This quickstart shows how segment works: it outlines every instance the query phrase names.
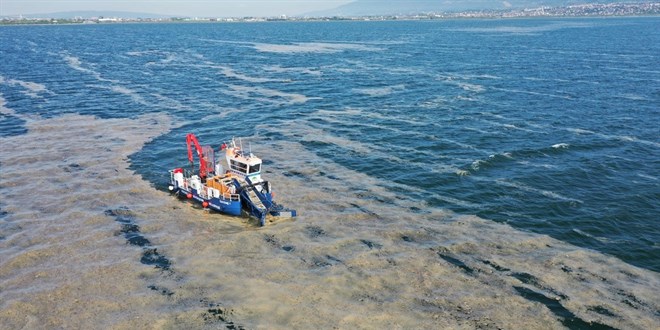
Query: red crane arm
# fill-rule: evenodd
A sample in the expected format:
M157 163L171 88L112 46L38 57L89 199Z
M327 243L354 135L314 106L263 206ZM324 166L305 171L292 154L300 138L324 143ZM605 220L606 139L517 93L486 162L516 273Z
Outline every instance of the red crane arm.
M196 149L200 164L200 177L206 177L207 173L206 164L203 154L202 149L196 137L193 133L187 133L186 140L188 152L188 157L190 162L193 163L193 154L191 146L191 143L194 144L195 149Z

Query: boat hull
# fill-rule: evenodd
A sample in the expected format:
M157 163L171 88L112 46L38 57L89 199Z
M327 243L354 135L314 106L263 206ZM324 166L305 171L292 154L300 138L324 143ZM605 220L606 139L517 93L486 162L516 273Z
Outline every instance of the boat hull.
M222 213L230 215L239 216L241 215L241 204L240 200L229 200L221 197L219 198L205 198L201 196L196 189L187 189L182 187L178 187L174 192L181 196L186 197L190 194L192 197L190 199L200 204L202 204L207 201L209 209Z

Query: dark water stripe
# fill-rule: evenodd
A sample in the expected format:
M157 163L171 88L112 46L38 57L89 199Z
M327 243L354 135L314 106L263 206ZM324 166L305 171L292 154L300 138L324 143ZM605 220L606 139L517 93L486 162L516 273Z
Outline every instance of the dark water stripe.
M174 292L167 288L154 285L149 285L148 288L154 291L156 291L165 296L171 296L175 293Z
M9 213L0 207L0 241L4 240L14 232L19 230L22 228L18 225L12 224L11 222L5 221ZM2 166L0 163L0 167Z
M0 137L8 137L22 135L27 133L27 128L25 127L26 121L22 119L10 115L0 114Z
M552 288L541 284L540 280L534 276L530 274L522 272L516 272L509 275L516 278L522 282L533 286L541 290L549 292L553 294L562 299L567 299L568 297Z
M119 232L123 234L126 239L128 244L138 246L144 248L140 262L146 265L152 265L164 271L170 271L171 261L165 256L160 254L155 247L152 246L150 241L140 232L140 227L135 222L135 218L132 212L126 208L119 208L112 210L106 210L105 214L109 216L113 216L117 222L121 223L121 228Z
M296 250L295 246L289 245L285 245L281 244L277 238L273 235L271 234L268 234L264 235L264 240L271 245L276 248L281 249L286 252L293 252Z
M382 247L382 245L378 243L364 239L361 239L360 242L365 245L370 249L381 249Z
M450 264L459 268L464 271L468 275L475 276L475 269L470 267L462 261L458 259L451 253L449 249L443 246L438 246L440 247L430 248L430 250L435 252L439 257ZM407 236L401 237L408 242L412 242L414 241Z
M327 234L321 227L317 226L306 226L305 229L306 233L309 238L316 238L324 236Z
M514 289L524 298L530 301L540 303L547 307L551 312L560 318L562 324L570 329L574 329L576 330L583 329L606 330L618 329L607 325L596 322L587 322L578 317L563 306L560 302L525 287L514 286Z
M447 262L461 269L466 273L468 274L472 274L474 273L474 269L468 266L463 262L458 259L442 253L438 251L437 253L439 257L446 261Z
M174 272L171 268L171 261L164 255L158 252L156 248L152 246L150 241L141 233L140 228L135 222L136 218L132 211L125 207L105 210L104 214L111 217L120 224L120 229L116 234L123 234L126 239L128 244L141 247L143 252L140 260L142 264L154 266L162 271L161 276L173 276ZM227 329L236 330L245 329L229 319L233 311L220 307L220 304L214 303L210 303L207 298L200 298L199 300L205 310L200 316L208 324L220 323ZM174 291L164 286L153 284L149 284L147 288L169 298L176 297Z
M483 263L491 267L500 272L505 272L510 271L510 269L500 266L497 264L491 261L487 260L482 260L482 264Z
M569 297L546 285L542 284L538 278L530 274L522 272L511 272L510 269L498 265L491 261L486 260L482 260L483 263L490 266L499 272L517 279L526 284L531 285L544 292L549 292L558 298L552 298L528 288L517 286L512 287L524 298L531 301L542 303L561 319L562 324L571 329L617 329L610 326L596 322L587 322L579 318L567 309L561 305L560 300L569 300ZM619 317L603 306L589 306L588 310L610 317ZM568 266L562 265L561 270L569 274L573 272Z
M592 311L605 316L614 317L618 317L618 316L606 308L602 306L591 306L587 307L587 310Z
M611 330L616 328L597 322L588 322L578 317L562 305L560 301L568 299L566 295L560 293L554 289L542 284L540 280L531 274L520 272L512 272L507 268L498 265L493 262L485 260L483 263L492 267L498 271L515 278L526 284L531 285L543 291L551 293L560 298L552 298L528 288L519 286L512 286L521 296L530 301L540 303L547 307L551 312L557 316L562 324L568 328L577 330L580 329ZM466 275L475 276L479 273L462 261L454 257L448 255L448 249L441 247L433 250L436 251L439 257L451 264L463 270ZM603 306L592 306L588 309L604 316L614 317L618 317Z

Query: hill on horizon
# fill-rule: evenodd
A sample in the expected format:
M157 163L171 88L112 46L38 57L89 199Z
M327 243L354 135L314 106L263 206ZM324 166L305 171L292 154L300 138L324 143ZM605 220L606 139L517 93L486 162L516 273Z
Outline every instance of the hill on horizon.
M501 1L485 0L446 0L411 0L407 1L395 0L357 0L350 3L328 10L311 12L300 16L305 16L318 17L323 16L327 17L332 16L363 16L386 15L404 15L437 12L453 12L479 10L500 10L513 9L536 8L545 6L552 7L563 7L572 5L596 3L601 4L623 2L639 2L641 1L619 0L505 0Z

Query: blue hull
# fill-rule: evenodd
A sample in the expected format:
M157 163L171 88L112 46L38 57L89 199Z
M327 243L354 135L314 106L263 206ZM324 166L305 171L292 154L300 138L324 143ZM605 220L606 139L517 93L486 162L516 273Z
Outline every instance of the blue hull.
M241 215L241 202L238 200L230 200L222 198L214 198L206 199L200 196L195 189L188 190L184 188L179 187L175 192L184 196L188 195L190 192L193 196L192 199L200 204L205 201L209 204L208 208L218 212L230 215L239 216Z

